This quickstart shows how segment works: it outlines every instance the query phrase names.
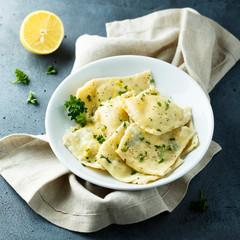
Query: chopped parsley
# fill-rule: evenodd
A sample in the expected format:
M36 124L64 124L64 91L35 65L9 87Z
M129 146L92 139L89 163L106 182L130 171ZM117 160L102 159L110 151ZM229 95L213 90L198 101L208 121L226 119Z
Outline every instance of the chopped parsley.
M129 148L128 146L127 148L120 149L124 152L127 152Z
M108 157L106 157L101 154L100 158L102 158L106 159L107 162L111 163L111 162Z
M158 106L161 107L161 102L157 102Z
M102 144L106 139L102 136L104 135L98 135L98 137L96 138L99 143Z
M159 130L158 128L157 131L161 132L160 128Z
M171 138L168 140L173 141L175 140L175 138Z
M137 173L135 170L132 170L131 175L133 175Z
M170 145L168 145L167 149L168 151L172 151L172 146Z
M34 104L38 104L38 99L34 98L34 95L35 93L31 91L30 90L29 97L25 102L31 103Z
M204 191L200 190L200 199L199 199L196 201L192 201L190 206L192 206L190 207L194 210L202 213L203 212L206 210L207 210L208 206L207 205L207 200L205 197L204 199L203 192Z
M86 166L83 162L82 164L81 162L82 166L86 167Z
M128 89L128 85L127 85L123 87L125 88L123 89Z
M142 141L146 138L143 137L138 139L142 140L140 141Z
M157 95L157 93L151 93L151 95Z
M145 141L146 143L150 145L150 142L149 141Z
M120 94L118 95L121 95L127 92L129 90L124 90L126 91L121 91L117 92Z
M95 134L94 133L93 138L96 138L98 136Z
M123 127L127 128L127 125L125 121L124 122Z
M88 101L91 101L91 96L89 94L87 97Z
M156 149L160 149L162 147L158 145L154 145L154 146Z
M151 78L150 83L154 83L154 79L152 79Z
M84 127L87 123L86 117L85 117L87 110L87 109L85 106L85 102L81 101L81 99L80 98L76 98L76 96L70 95L70 101L66 101L64 105L65 105L65 109L68 110L68 116L72 117L71 118L71 120L75 120L75 122L81 124L81 127Z
M56 69L55 70L53 65L50 65L48 68L48 69L46 73L47 74L57 74L58 72Z
M144 157L143 158L143 154L141 152L139 155L139 161L142 162Z
M168 110L169 108L169 103L167 102L165 102L165 110Z
M18 82L21 82L25 84L29 84L30 80L29 80L27 75L19 69L16 69L15 72L15 74L17 78L15 82L12 82L12 84L14 84Z

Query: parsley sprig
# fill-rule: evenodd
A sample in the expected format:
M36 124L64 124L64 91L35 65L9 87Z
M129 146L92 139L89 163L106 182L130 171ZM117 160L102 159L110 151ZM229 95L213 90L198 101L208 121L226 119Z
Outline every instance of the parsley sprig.
M86 116L87 109L85 106L85 102L81 101L81 99L80 98L76 98L76 96L70 95L70 100L65 102L65 107L67 111L68 109L68 116L72 117L71 118L71 120L75 120L76 123L79 123L83 128L87 123Z
M15 82L12 82L12 84L14 84L18 82L24 83L25 84L29 84L30 80L29 80L27 75L19 69L16 69L15 72L15 74L17 78Z
M30 90L29 97L25 102L31 103L34 104L38 104L38 99L34 98L34 95L35 93L31 91Z
M201 213L205 211L205 209L206 211L208 207L207 204L207 200L205 197L204 199L203 192L204 191L200 190L200 199L196 201L192 201L190 206L191 206L192 209L198 212L202 212Z
M48 68L48 69L46 73L47 74L57 74L58 72L56 68L55 70L53 65L50 65Z

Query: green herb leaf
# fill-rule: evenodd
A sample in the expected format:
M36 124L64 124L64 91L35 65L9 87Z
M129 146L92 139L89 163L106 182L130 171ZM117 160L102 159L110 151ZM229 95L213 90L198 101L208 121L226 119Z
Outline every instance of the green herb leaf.
M104 135L100 135L97 137L97 141L101 144L106 140L103 136Z
M139 161L142 162L144 157L142 153L140 153L139 156Z
M16 69L15 72L15 74L17 78L15 82L12 82L12 84L14 84L18 82L21 82L25 84L29 84L30 80L29 80L27 75L19 69Z
M25 102L32 103L33 104L37 104L38 103L38 99L34 98L34 95L35 93L31 91L30 90L29 97Z
M91 101L91 96L89 94L87 97L88 101Z
M86 166L83 162L82 164L81 162L82 166L86 167Z
M142 140L140 141L142 141L146 138L143 137L138 139Z
M127 125L125 121L124 122L123 127L127 128Z
M158 106L161 107L161 102L157 102Z
M48 69L46 73L47 74L57 74L58 72L56 69L55 70L53 65L50 65L48 68Z
M196 201L192 201L190 206L192 206L190 207L194 210L202 213L203 212L206 210L207 210L208 206L207 205L207 200L205 197L204 199L203 192L204 191L200 190L200 199Z
M100 158L103 158L107 160L107 162L111 163L111 162L108 157L106 157L101 154Z
M167 102L165 102L165 110L168 110L169 108L169 103Z
M157 95L157 93L151 93L151 95Z
M151 78L150 83L153 83L154 81L154 79L152 79Z
M68 116L72 117L71 118L71 120L75 120L75 122L81 124L81 127L84 127L87 123L86 117L85 117L87 110L87 108L85 108L85 102L81 101L81 99L80 98L76 98L76 96L70 95L70 101L66 101L64 105L65 105L66 110L68 110Z
M120 149L124 152L127 152L129 148L128 146L127 148L123 149Z
M171 138L168 140L173 141L175 140L175 138Z
M127 92L129 90L124 90L126 91L121 91L117 92L120 94L118 95L121 95Z
M132 170L131 175L133 175L137 173L135 170Z

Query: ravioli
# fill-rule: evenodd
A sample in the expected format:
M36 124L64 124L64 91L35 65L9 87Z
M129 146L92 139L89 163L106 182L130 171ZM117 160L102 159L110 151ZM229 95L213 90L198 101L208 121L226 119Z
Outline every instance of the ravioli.
M155 135L147 133L140 128L136 123L132 123L127 129L116 151L126 164L135 170L142 173L156 175L162 177L168 173L171 169L171 167L176 161L187 144L194 134L194 130L191 129L185 126L180 127L170 132L160 135Z
M117 77L99 78L93 79L89 81L83 86L77 90L76 98L81 98L81 100L85 102L85 107L88 109L87 114L88 118L94 115L95 112L101 103L130 91L135 90L136 94L148 88L152 85L151 81L152 77L151 71L146 71L141 73L130 76L122 77Z
M199 145L199 141L196 131L193 136L189 141L188 143L181 154L181 156L184 156L190 152ZM193 129L195 131L195 129L191 118L188 123L185 125L191 129Z
M69 129L63 137L63 142L64 144L73 155L83 164L90 167L100 169L105 169L96 161L95 157L98 152L100 146L105 140L104 134L105 128L104 126L100 126L97 124L90 124L82 128L77 128L80 126L74 127Z
M153 79L150 71L146 71L141 73L126 77L106 78L101 78L93 79L77 90L76 96L84 102L87 110L86 115L87 124L83 127L79 124L69 129L63 137L64 144L73 155L85 166L104 170L108 171L111 176L117 180L125 183L144 184L157 180L170 174L185 161L181 158L198 146L199 142L197 134L195 131L191 116L191 110L188 108L183 109L178 106L167 98L161 95L153 86Z
M123 161L115 151L116 151L118 144L123 136L126 130L126 127L130 124L127 122L123 123L113 134L109 139L102 144L100 148L96 157L97 161L116 179L119 181L127 183L144 184L146 184L152 181L159 179L159 177L157 176L147 175L140 173L137 172L133 169L125 164Z
M121 104L123 99L131 94L132 96L131 92L124 96L119 96L115 98L113 98L105 102L100 105L95 113L94 117L94 121L95 121L106 127L106 129L105 134L107 138L111 136L114 131L122 124L122 122L130 120L128 115L124 109Z
M172 130L177 128L187 123L191 116L190 108L182 109L174 103L169 100L169 99L162 96L159 93L155 88L150 88L144 91L143 91L134 97L123 100L123 106L126 111L133 120L143 129L147 132L156 135L161 135Z

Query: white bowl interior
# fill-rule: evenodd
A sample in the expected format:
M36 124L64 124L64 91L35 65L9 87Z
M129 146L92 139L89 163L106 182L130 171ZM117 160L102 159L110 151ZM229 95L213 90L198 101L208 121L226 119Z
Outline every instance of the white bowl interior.
M46 131L49 141L51 147L58 159L70 170L79 177L88 181L94 184L113 189L122 190L140 190L160 186L171 182L181 177L189 171L202 159L208 148L212 139L214 124L212 108L206 95L199 85L188 75L184 72L173 66L165 62L152 58L140 56L117 56L104 59L88 64L66 78L56 89L49 102L46 114ZM75 95L78 88L88 81L94 78L105 77L118 77L130 75L144 71L145 70L151 70L155 81L155 85L162 95L168 97L174 102L182 107L190 106L192 110L194 125L200 141L200 146L188 154L184 159L184 163L171 174L168 176L150 184L140 185L123 183L116 180L104 171L84 167L80 163L67 149L62 142L62 137L67 129L75 125L75 122L70 120L64 107L64 103L69 100L70 93Z

